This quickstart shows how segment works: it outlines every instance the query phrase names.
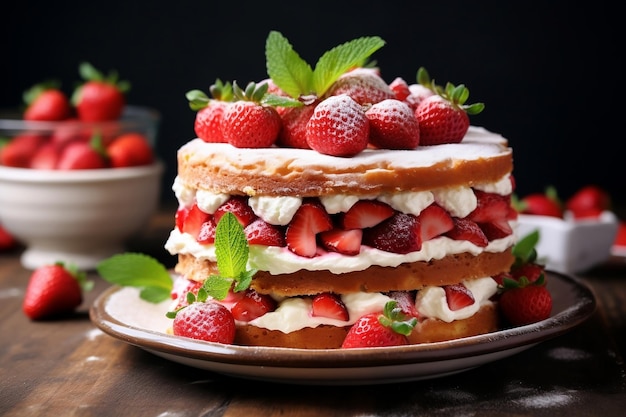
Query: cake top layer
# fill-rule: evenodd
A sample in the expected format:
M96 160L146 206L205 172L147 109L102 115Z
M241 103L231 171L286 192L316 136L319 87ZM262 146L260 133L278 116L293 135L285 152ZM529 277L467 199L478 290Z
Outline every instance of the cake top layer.
M355 156L348 158L325 155L312 150L271 147L267 148L238 148L222 143L207 143L198 138L182 146L178 153L178 174L181 181L191 187L218 193L281 196L285 195L304 196L343 194L356 194L361 195L371 193L430 190L434 188L476 184L497 181L512 171L512 152L505 138L480 127L471 126L461 143L424 146L409 150L367 149Z

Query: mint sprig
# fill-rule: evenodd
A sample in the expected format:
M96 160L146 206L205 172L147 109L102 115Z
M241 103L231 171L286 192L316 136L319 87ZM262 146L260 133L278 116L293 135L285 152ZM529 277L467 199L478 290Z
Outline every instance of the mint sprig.
M320 98L339 77L350 69L365 65L368 58L386 43L379 37L361 37L337 46L323 54L316 64L314 69L295 51L290 43L280 32L271 31L266 41L266 64L268 75L280 89L296 100L302 96L314 95Z
M141 288L140 297L145 300L150 302L157 303L168 299L171 295L173 284L170 274L163 264L151 257L147 255L139 253L125 253L115 255L100 262L96 267L97 271L103 279L113 284Z
M236 217L233 213L228 212L219 221L216 228L215 246L219 275L211 275L204 283L203 287L211 297L220 300L226 298L229 290L234 283L233 291L238 292L247 289L250 285L252 278L257 271L256 269L247 270L247 264L249 253L249 247L243 227Z

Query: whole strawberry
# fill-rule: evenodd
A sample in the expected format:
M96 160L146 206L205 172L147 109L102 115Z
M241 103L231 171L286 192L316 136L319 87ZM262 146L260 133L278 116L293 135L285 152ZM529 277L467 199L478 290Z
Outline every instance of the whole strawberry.
M396 99L386 99L370 107L365 114L369 120L370 130L369 143L378 148L387 149L405 149L409 150L417 147L420 141L420 134L419 125L413 110L405 103Z
M407 335L411 333L417 322L417 318L413 317L408 319L396 301L389 301L385 306L383 312L366 314L358 319L349 330L341 346L343 348L379 347L407 345L408 343Z
M173 331L174 335L187 337L200 340L228 344L232 344L234 340L236 327L232 313L222 304L212 301L206 302L194 302L178 311L173 322Z
M563 206L554 187L548 186L544 192L545 193L534 193L527 195L521 199L513 201L513 205L518 212L522 214L539 215L561 218L563 217Z
M190 90L186 95L191 109L197 111L194 123L194 131L198 137L206 142L213 143L222 143L226 142L222 128L222 123L224 112L233 98L233 94L232 85L228 82L224 83L218 78L215 83L210 87L211 98L200 90Z
M500 295L499 302L500 309L506 320L511 324L515 326L524 325L538 322L549 318L552 310L552 297L545 285L545 281L543 277L538 280L531 283L527 279L523 278L518 281L511 280L507 278L504 279L504 292Z
M114 168L150 165L154 159L154 154L151 146L146 136L137 132L130 132L122 134L114 139L106 148L106 155L109 160L109 165Z
M93 283L85 280L85 274L72 267L61 262L40 267L34 270L30 277L23 302L23 311L31 320L39 320L73 312L83 302L83 291L90 290Z
M17 241L14 236L10 233L0 224L0 251L4 251L12 249L17 246Z
M117 72L113 71L106 77L89 63L82 63L79 68L79 72L85 81L85 83L78 87L75 91L72 97L72 102L76 109L78 117L81 121L94 122L116 120L120 118L124 109L126 102L125 94L130 88L130 84L125 81L119 81Z
M310 148L320 153L335 156L349 157L358 154L367 147L370 132L369 121L361 106L348 95L343 94L336 96L331 96L318 104L306 127L306 139Z
M253 83L249 83L244 91L234 82L233 89L237 101L230 104L223 114L222 127L225 141L238 148L263 148L272 146L277 139L281 126L281 119L275 108L261 103L269 85L265 83L258 86Z
M419 122L420 128L420 145L432 145L448 143L457 143L462 140L469 128L469 114L474 115L480 113L484 108L484 104L478 103L467 105L465 103L469 97L469 90L462 84L458 86L449 83L443 88L433 82L424 68L419 68L417 77L420 84L428 87L436 93L420 102L415 111L415 115Z
M36 121L58 121L67 119L72 115L72 111L70 101L64 92L60 90L57 83L52 81L33 86L24 93L24 100L27 106L23 116L23 120Z
M596 185L588 185L581 188L568 199L565 203L565 208L570 211L575 218L589 218L598 217L602 212L611 208L611 199L607 191Z

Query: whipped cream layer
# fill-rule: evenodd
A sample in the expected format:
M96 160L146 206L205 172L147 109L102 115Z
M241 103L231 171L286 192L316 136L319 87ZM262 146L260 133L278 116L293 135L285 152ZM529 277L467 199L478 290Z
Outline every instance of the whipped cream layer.
M275 275L291 273L301 270L328 270L335 274L364 270L374 265L392 267L409 262L427 261L465 252L477 255L483 252L502 252L515 243L514 234L504 238L491 241L486 247L479 247L468 241L456 240L441 236L423 243L419 251L403 254L392 253L364 246L359 254L351 256L330 252L311 258L301 257L283 247L250 246L249 266ZM427 206L436 202L454 216L465 217L476 208L477 201L471 187L449 187L431 191L409 192L400 192L396 194L367 195L363 196L351 195L338 195L320 198L328 213L345 212L355 203L361 199L377 199L390 205L396 210L417 215ZM260 197L249 197L249 203L257 215L270 224L287 225L302 203L302 199L297 197ZM230 197L227 193L216 194L200 190L196 190L184 184L177 178L174 182L173 189L178 199L180 206L189 208L195 203L205 212L213 214L218 207ZM172 254L189 254L198 259L204 259L216 262L215 247L211 244L199 244L194 237L175 228L170 235L164 247ZM512 185L508 175L494 182L478 184L473 188L489 192L507 195L512 192ZM516 226L516 222L511 221L512 228Z

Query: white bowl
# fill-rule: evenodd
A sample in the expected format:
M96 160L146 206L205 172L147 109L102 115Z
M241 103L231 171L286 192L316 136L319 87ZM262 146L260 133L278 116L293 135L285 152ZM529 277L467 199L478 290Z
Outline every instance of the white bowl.
M99 261L124 250L126 241L142 230L158 207L161 177L165 166L160 160L148 166L69 171L41 170L0 166L0 222L6 230L25 245L25 250L21 256L23 267L34 269L42 265L60 261L71 263L82 269L93 269Z
M611 255L611 250L618 228L618 220L614 213L605 210L598 219L590 219L574 220L567 212L564 219L554 217L535 215L519 215L516 233L519 238L539 229L540 238L536 248L539 258L545 262L547 269L567 274L576 274L587 270L607 260Z

